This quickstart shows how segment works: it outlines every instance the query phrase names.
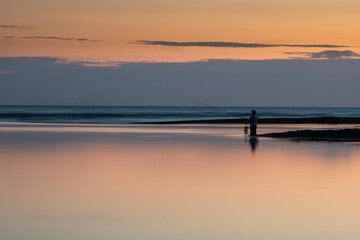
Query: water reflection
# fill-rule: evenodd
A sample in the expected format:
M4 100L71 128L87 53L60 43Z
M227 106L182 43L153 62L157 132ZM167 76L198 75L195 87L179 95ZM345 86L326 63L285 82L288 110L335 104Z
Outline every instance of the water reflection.
M120 135L92 135L91 141L83 140L90 135L75 134L56 135L51 137L52 141L46 141L51 135L41 135L42 139L36 140L40 135L28 133L22 147L8 148L12 143L0 146L0 239L51 239L55 240L68 239L151 239L161 240L170 239L251 239L255 240L322 239L336 240L340 238L350 240L360 239L358 224L360 193L360 151L357 146L337 144L311 143L299 143L261 139L261 148L256 137L246 142L241 138L232 138L226 141L221 137L210 136L194 137L172 134L172 140L164 133L159 133L156 141L151 137L144 137L143 133L134 132ZM333 153L330 165L326 152L331 146ZM12 139L9 134L0 143L5 143L7 139ZM21 137L21 133L17 132L15 137Z
M254 136L251 136L249 139L249 144L252 152L255 152L257 147L258 147L258 142L259 144L258 137Z

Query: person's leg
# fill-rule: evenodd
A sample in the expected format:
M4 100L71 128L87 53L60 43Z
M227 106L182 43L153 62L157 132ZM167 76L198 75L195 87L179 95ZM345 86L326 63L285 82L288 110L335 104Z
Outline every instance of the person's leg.
M250 129L250 135L256 135L256 126L251 126Z

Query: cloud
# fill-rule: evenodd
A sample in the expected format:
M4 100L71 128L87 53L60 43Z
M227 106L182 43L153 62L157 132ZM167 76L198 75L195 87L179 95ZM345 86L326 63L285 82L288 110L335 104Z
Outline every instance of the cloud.
M14 73L12 71L4 70L0 70L0 74L9 74Z
M91 67L121 67L121 65L125 62L111 61L102 61L104 62L96 61L83 61L64 59L58 59L57 58L56 63L61 64L70 64L75 63L82 66Z
M315 53L311 53L310 56L312 58L323 58L334 59L343 58L356 57L360 57L360 55L357 53L350 50L341 51L331 50L326 50L328 51L324 51Z
M27 220L44 221L68 222L70 221L74 222L79 221L83 222L85 221L90 222L102 220L100 221L121 221L125 219L131 219L124 214L123 215L125 216L110 214L101 212L97 213L95 212L93 213L82 213L66 215L30 215L23 218L23 219Z
M315 48L331 48L348 47L350 46L334 45L323 44L319 45L313 45L291 44L273 44L251 43L228 42L181 42L159 41L137 40L134 44L155 45L161 46L182 47L217 47L240 48L257 48L280 47L292 47Z
M11 25L0 25L0 28L5 28L20 29L30 29L30 27L26 26Z
M353 51L349 50L340 51L336 50L325 50L327 51L313 52L286 52L286 54L303 55L309 58L314 59L340 59L345 58L360 57L360 54L357 53Z
M352 107L360 107L358 99L360 84L358 80L360 59L336 59L331 61L320 59L312 62L308 59L294 60L215 60L181 63L124 63L119 67L104 67L84 66L76 61L60 64L58 58L22 58L0 58L1 69L14 72L14 74L4 74L0 76L0 102L4 105L81 105L170 106L196 105L196 104L178 96L183 95L216 106L278 106L339 107L343 106Z
M40 39L53 40L57 40L74 41L92 41L90 42L105 41L103 40L95 40L84 38L69 38L65 37L49 36L6 36L3 38L7 38L14 39L12 38L29 39Z

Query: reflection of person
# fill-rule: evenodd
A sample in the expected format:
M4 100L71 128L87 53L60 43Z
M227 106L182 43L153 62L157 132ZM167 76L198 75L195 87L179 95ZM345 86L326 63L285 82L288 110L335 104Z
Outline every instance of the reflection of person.
M258 138L256 137L251 137L249 141L249 142L252 152L255 152L258 145Z
M254 110L252 110L252 113L249 120L250 122L250 134L251 136L255 136L257 133L256 134L257 126L258 118L256 114L256 111Z

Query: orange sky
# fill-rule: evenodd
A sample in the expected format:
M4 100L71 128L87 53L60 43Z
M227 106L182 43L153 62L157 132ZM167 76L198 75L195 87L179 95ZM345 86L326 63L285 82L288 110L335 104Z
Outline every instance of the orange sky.
M206 0L186 0L182 1L166 0L136 0L130 1L106 0L102 1L88 0L57 1L51 0L35 0L30 2L25 0L16 0L0 2L0 57L11 56L52 56L74 59L110 61L190 61L213 58L252 59L266 59L299 57L304 55L288 55L283 52L318 52L330 49L322 48L291 48L287 47L261 48L222 48L200 47L173 47L132 44L138 40L189 42L228 42L278 44L328 44L352 46L348 48L336 48L336 50L346 50L359 51L358 42L360 35L358 23L360 19L360 2L352 0L296 0L292 1L284 0L269 1L265 0L226 0L222 1ZM66 38L83 38L102 41L87 41L44 39L22 39L31 36ZM14 38L4 38L10 35Z

